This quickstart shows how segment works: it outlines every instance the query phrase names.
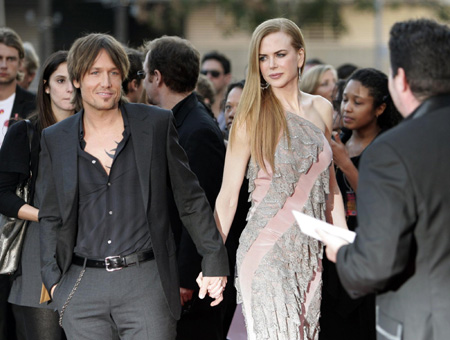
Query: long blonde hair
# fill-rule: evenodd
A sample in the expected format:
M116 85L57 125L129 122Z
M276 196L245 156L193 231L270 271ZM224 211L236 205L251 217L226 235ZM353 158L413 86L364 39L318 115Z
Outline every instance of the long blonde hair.
M303 74L300 86L301 91L311 94L315 94L320 84L320 80L323 74L328 71L332 71L332 72L337 80L337 73L335 69L332 65L316 65L309 69Z
M245 126L250 137L251 151L252 156L260 167L266 170L265 161L267 161L274 170L274 157L277 143L281 132L286 132L287 128L285 113L284 109L270 87L264 90L260 87L265 81L260 72L259 61L259 51L261 42L263 38L272 33L281 32L288 34L291 38L291 44L296 50L305 49L304 39L299 28L295 23L288 19L282 18L277 18L265 21L258 26L253 33L249 50L249 56L247 76L246 82L237 111L236 117L233 123L234 126L243 125ZM232 129L230 137L230 148L235 138L236 129ZM303 72L303 64L300 71Z

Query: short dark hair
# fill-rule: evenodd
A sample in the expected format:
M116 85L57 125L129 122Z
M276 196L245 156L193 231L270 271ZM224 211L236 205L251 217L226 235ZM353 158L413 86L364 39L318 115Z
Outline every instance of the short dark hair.
M228 85L226 93L224 99L224 101L225 103L229 94L233 89L237 87L243 89L245 85L245 79L235 82L232 83Z
M348 63L344 63L346 64L343 64L336 69L338 77L338 79L342 79L346 80L354 71L358 69L358 68L356 65Z
M128 76L123 80L122 84L122 88L125 93L128 94L128 85L132 80L136 79L139 85L142 81L142 78L137 74L139 70L140 71L143 70L143 56L141 52L137 50L130 48L125 48L130 65Z
M374 109L385 103L386 107L383 113L377 119L378 126L383 130L388 129L398 124L402 119L402 117L396 108L389 93L388 84L388 77L381 71L371 68L364 68L354 71L346 82L346 86L351 80L358 81L366 88L369 90L369 94L373 99L373 107Z
M92 33L77 39L70 48L67 60L68 62L68 70L69 76L72 82L75 81L80 82L86 73L87 73L94 63L102 48L106 51L121 74L122 80L127 77L129 70L129 62L125 51L121 44L113 37L111 35L99 33ZM78 112L82 107L82 99L80 89L74 88L74 103ZM119 104L127 101L126 97L122 93Z
M397 74L399 67L404 70L409 85L415 97L420 101L439 94L450 93L450 31L449 27L428 19L420 19L416 20L411 20L395 23L391 29L389 43L391 68L393 76Z
M229 59L224 55L216 51L212 51L207 53L202 57L201 64L208 60L217 60L222 66L224 70L224 74L230 74L231 72L231 64Z
M21 59L23 59L25 55L23 44L23 43L19 35L12 29L8 27L0 27L0 43L1 43L9 47L14 48L18 51L19 57Z
M198 79L200 68L200 55L198 51L188 40L175 36L164 36L146 43L145 47L148 52L147 65L148 70L145 70L152 76L157 69L160 72L165 85L174 92L181 93L189 92L194 90Z

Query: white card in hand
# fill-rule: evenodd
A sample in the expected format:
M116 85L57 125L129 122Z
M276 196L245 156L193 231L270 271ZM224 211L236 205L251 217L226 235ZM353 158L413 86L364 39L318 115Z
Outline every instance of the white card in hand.
M356 236L356 233L352 231L335 226L312 217L295 210L291 210L302 232L307 235L319 240L322 241L316 230L322 230L328 233L341 238L352 244Z

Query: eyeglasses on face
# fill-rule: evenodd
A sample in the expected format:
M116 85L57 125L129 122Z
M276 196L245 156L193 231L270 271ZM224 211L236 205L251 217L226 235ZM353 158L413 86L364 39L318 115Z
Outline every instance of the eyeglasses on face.
M200 73L204 75L211 74L212 77L214 78L218 78L221 74L221 72L216 70L201 70Z
M141 79L144 79L146 75L146 72L143 70L141 70L137 72L137 76Z

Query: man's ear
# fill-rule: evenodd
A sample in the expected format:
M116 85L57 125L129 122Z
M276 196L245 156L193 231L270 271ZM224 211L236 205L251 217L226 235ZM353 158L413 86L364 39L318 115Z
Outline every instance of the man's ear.
M76 80L72 80L73 86L78 89L80 88L80 82Z
M129 94L131 92L136 92L139 86L137 82L137 79L133 79L132 81L128 82L128 90Z
M232 78L232 74L230 73L226 74L224 76L225 81L227 85L230 84Z
M400 93L406 92L409 88L409 86L404 69L402 68L398 68L397 71L397 73L394 78L394 84L396 87L397 91L402 92Z
M156 69L155 69L153 73L153 77L152 82L156 82L154 83L158 86L162 86L164 84L163 77L160 71Z

